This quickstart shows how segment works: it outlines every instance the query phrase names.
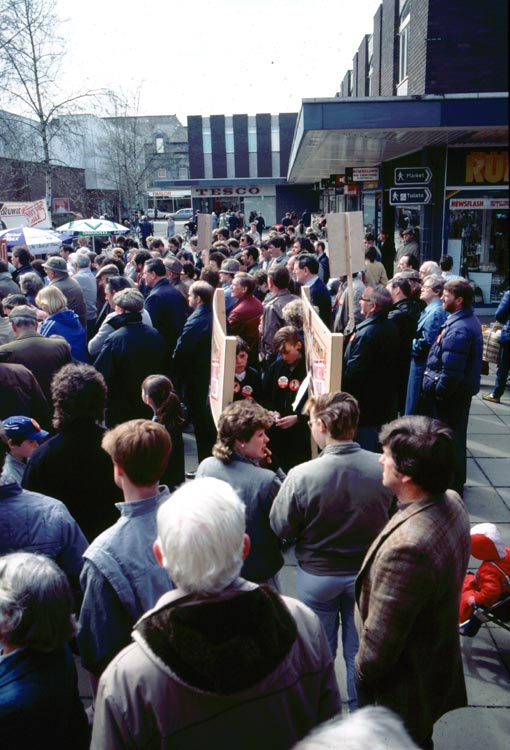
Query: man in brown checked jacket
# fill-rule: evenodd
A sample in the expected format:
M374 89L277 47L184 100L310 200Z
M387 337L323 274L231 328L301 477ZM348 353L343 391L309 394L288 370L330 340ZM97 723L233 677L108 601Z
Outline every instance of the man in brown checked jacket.
M382 446L383 484L393 490L398 500L398 509L368 550L356 582L356 621L360 642L356 663L359 704L375 703L389 707L402 716L413 739L424 749L431 750L433 725L445 712L467 705L467 701L458 633L458 614L460 593L470 554L469 519L459 495L448 488L454 465L454 451L451 431L440 422L426 417L403 417L385 426L380 435Z

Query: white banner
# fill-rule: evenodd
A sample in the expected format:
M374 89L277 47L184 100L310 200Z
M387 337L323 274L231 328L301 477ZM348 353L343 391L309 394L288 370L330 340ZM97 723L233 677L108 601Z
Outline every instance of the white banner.
M34 202L6 202L0 203L0 217L8 229L23 226L46 228L51 228L51 224L45 198Z

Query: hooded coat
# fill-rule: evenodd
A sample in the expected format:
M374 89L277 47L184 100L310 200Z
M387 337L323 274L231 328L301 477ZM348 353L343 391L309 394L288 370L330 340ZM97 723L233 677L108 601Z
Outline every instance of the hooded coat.
M133 633L134 643L122 651L111 663L99 682L91 750L152 747L171 747L175 750L205 750L215 746L224 750L258 750L265 747L274 750L288 750L317 724L334 716L340 709L340 700L329 648L318 619L309 609L295 600L279 596L273 589L238 579L222 591L209 596L185 595L178 589L164 595L155 607L138 622Z

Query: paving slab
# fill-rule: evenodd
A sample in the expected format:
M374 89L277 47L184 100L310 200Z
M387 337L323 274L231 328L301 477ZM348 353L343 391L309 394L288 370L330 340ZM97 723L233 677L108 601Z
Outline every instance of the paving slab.
M505 504L508 508L510 511L510 488L506 487L498 487L497 492L502 499Z
M473 398L470 409L470 417L474 415L484 415L492 413L492 405L478 398ZM487 390L483 392L490 392Z
M492 624L488 624L484 626L488 629L491 636L498 651L499 656L507 671L510 681L510 632L498 625ZM508 690L508 697L510 702L510 690Z
M508 426L498 417L491 411L484 414L471 414L468 423L468 434L506 434L508 437Z
M466 467L467 473L466 484L468 487L473 486L479 487L490 486L490 481L479 466L477 459L467 457L467 466Z
M510 462L508 458L477 458L476 462L478 466L489 480L494 487L503 487L507 486L510 480Z
M473 706L503 706L510 707L510 676L506 667L501 661L501 654L495 638L500 638L499 634L493 637L492 632L487 626L482 626L477 635L472 638L461 637L461 642L465 677L468 696L468 705ZM503 629L499 628L502 634L508 634Z
M481 435L474 433L469 433L467 443L468 453L471 457L480 458L510 458L510 430L507 436L500 434L485 434Z
M498 523L507 521L510 522L510 516L509 509L498 491L492 487L482 487L474 486L465 488L464 497L464 502L467 510L470 516L471 523L491 522Z
M507 708L490 706L488 707L470 707L453 711L445 715L435 724L433 737L435 750L508 750L510 731L510 713Z

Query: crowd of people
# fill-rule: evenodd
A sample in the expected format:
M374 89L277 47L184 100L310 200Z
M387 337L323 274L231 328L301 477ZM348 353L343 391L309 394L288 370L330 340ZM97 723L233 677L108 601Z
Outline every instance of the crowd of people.
M41 262L22 245L12 250L11 266L0 260L0 500L3 510L0 545L0 746L30 747L42 737L54 748L180 747L315 748L332 738L367 733L375 750L382 726L398 748L432 748L433 723L445 712L467 704L459 642L459 606L471 545L469 522L463 503L467 422L472 396L479 391L482 356L482 330L473 310L473 287L466 279L452 276L449 257L419 264L419 245L411 230L397 252L387 232L365 236L365 266L350 280L331 278L326 241L315 232L307 210L296 223L290 211L268 232L255 214L249 227L218 220L208 248L199 248L197 238L144 236L143 248L129 236L95 254L84 237ZM342 390L322 395L307 393L301 286L326 327L344 334ZM213 293L223 288L228 332L237 339L232 401L214 425L209 404ZM338 724L341 703L334 668L339 629L347 676L347 703L353 718ZM297 562L297 600L283 595L280 574L287 546L294 545ZM90 677L95 702L87 717L79 700L72 648ZM185 475L183 434L190 424L197 444L198 468ZM375 704L393 710L403 722L384 710L363 708Z

